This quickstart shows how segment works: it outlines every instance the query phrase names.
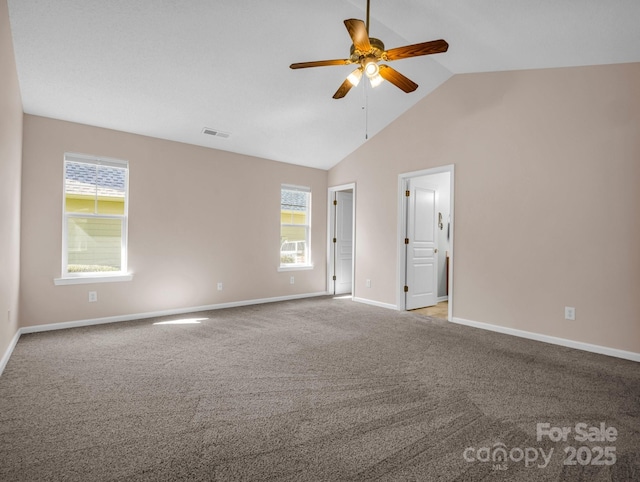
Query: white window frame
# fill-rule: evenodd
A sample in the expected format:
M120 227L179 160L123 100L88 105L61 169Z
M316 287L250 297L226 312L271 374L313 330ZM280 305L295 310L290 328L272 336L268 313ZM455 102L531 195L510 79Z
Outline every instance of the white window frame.
M128 271L128 216L129 194L129 163L125 160L71 153L65 153L64 157L63 172L62 221L62 260L61 277L53 280L56 285L93 283L123 281L130 281L132 276ZM74 217L101 219L120 219L122 223L121 250L121 271L107 272L68 273L68 220ZM123 215L88 213L75 213L66 211L66 162L72 162L121 168L126 169L124 191L125 189L124 211Z
M307 234L307 259L306 263L292 263L282 264L281 257L281 242L279 245L279 264L278 271L289 271L313 269L311 242L312 232L312 193L311 188L307 186L303 186L287 184L282 184L280 191L280 199L282 199L282 190L303 192L308 193L307 220L307 224L303 225L298 224L292 225L284 223L280 220L280 233L282 233L282 226L291 226L298 227L305 226ZM280 201L280 206L279 215L282 210L282 201Z

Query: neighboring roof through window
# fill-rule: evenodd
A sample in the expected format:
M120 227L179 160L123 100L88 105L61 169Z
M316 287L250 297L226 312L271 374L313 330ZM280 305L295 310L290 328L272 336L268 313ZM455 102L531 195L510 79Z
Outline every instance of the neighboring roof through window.
M300 191L288 190L284 187L281 191L281 205L285 206L292 210L301 211L305 211L307 208L307 198L308 192Z
M66 163L65 182L65 186L67 194L90 195L96 195L96 184L98 190L97 195L107 197L123 197L125 190L125 170L122 168L116 168L109 166L100 166L79 162L72 161ZM100 167L97 171L97 179L96 176L96 167Z

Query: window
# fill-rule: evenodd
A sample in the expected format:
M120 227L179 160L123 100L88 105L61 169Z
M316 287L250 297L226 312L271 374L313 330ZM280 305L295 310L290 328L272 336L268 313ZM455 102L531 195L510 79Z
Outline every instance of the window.
M283 185L281 189L281 225L280 248L280 268L311 267L310 235L311 223L311 188Z
M62 278L74 278L124 275L127 270L128 161L98 158L65 153L64 166L65 179L64 188L64 202L62 272Z

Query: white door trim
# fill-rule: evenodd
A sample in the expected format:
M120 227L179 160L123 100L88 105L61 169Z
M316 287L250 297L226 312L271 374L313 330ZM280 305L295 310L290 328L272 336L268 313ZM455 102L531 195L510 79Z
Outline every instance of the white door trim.
M397 309L401 311L406 311L406 306L404 288L404 282L406 274L406 253L404 241L406 229L406 220L407 216L406 212L405 193L408 179L413 178L448 172L450 175L450 208L451 226L450 233L448 299L448 320L451 321L453 317L453 300L454 296L453 289L454 241L454 227L455 223L454 210L454 164L444 166L399 174L398 179L397 248L397 268L396 283L397 287L396 298Z
M356 183L349 183L328 188L327 227L326 265L326 289L328 293L333 293L332 276L332 233L333 229L332 224L333 194L339 191L352 190L353 194L352 219L352 268L351 272L352 276L351 282L352 286L352 297L355 297L355 271L356 249Z

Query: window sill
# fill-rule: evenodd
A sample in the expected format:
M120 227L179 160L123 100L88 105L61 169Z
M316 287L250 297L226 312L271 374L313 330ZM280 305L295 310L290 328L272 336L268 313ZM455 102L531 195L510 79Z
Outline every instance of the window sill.
M126 274L124 275L121 274L117 275L99 275L89 276L67 277L53 279L56 286L65 285L88 284L114 282L124 282L133 280L133 274Z
M279 266L277 270L279 272L294 271L311 270L315 267L312 265L302 265L298 266Z

